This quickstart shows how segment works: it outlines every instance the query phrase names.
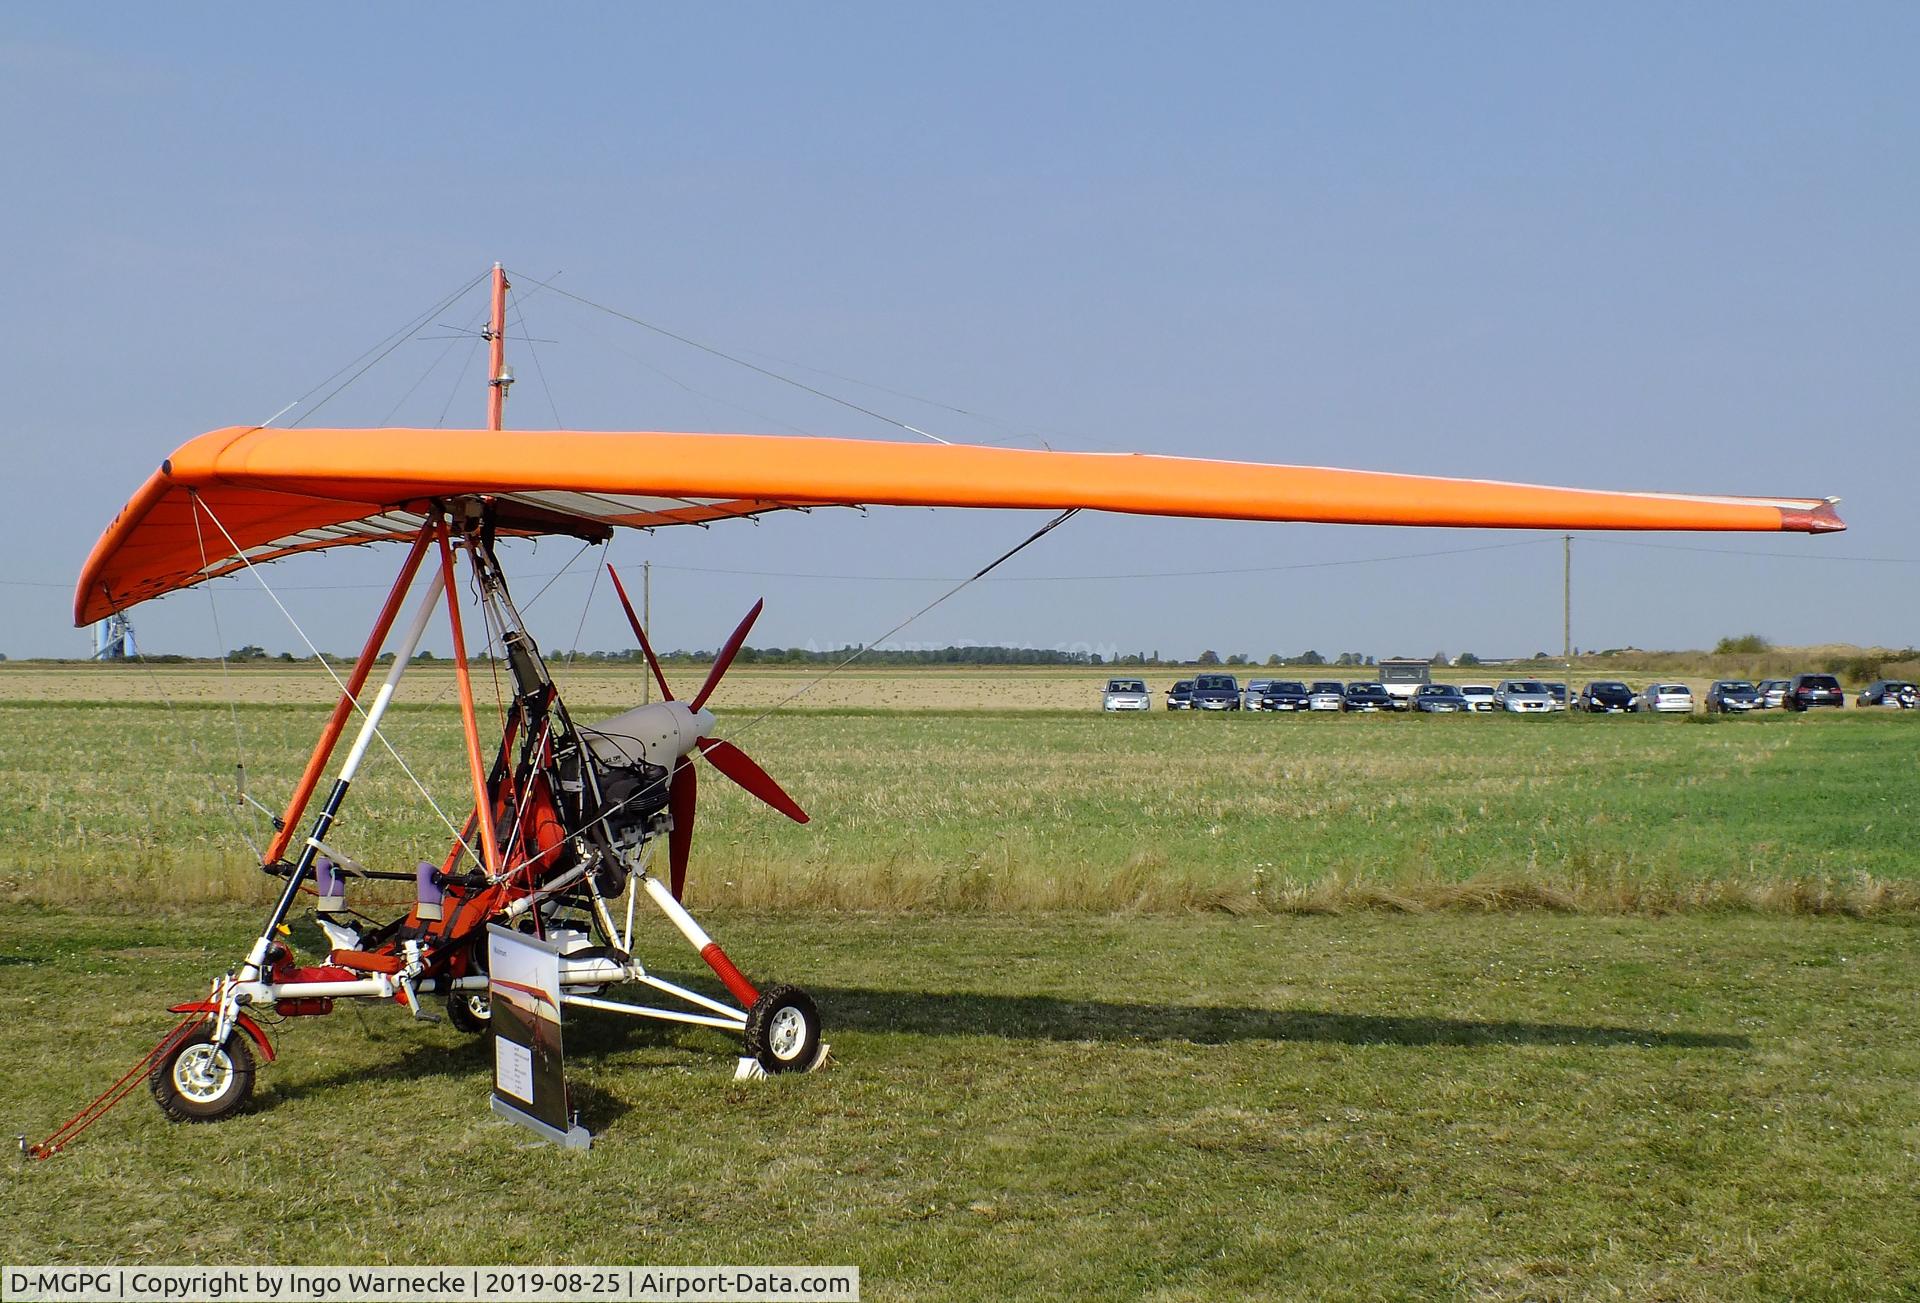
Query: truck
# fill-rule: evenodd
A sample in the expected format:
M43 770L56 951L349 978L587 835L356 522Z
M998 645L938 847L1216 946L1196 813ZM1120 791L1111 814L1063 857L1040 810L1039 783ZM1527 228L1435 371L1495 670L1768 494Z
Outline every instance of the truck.
M1420 687L1431 682L1431 663L1425 659L1405 658L1386 658L1377 663L1377 681L1381 682L1395 701L1395 709L1409 710L1413 697Z

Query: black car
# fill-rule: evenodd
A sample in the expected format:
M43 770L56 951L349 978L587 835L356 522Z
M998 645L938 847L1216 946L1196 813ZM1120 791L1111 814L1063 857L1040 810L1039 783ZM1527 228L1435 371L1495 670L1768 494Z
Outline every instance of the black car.
M1192 708L1191 695L1193 688L1193 680L1182 680L1174 683L1166 692L1166 710L1186 710Z
M1470 713L1471 704L1455 685L1429 683L1420 686L1412 697L1412 710L1422 713Z
M1347 685L1343 706L1344 710L1351 712L1378 712L1396 709L1394 699L1381 682L1355 682Z
M1203 674L1194 678L1190 698L1190 708L1199 711L1241 710L1242 706L1241 690L1235 676L1226 674Z
M1834 675L1828 674L1800 674L1790 679L1783 703L1789 711L1805 711L1811 708L1822 707L1843 708L1845 704L1844 692Z
M1589 713L1627 713L1636 709L1637 697L1625 683L1614 681L1593 681L1584 686L1577 701L1578 708Z
M1270 711L1301 712L1310 709L1310 696L1304 683L1297 681L1274 681L1262 692L1255 709Z
M1743 713L1759 708L1760 698L1758 690L1751 681L1723 680L1712 683L1706 696L1706 712L1711 713Z
M1859 706L1880 706L1913 709L1920 705L1920 690L1914 683L1906 681L1876 680L1868 685L1858 696Z

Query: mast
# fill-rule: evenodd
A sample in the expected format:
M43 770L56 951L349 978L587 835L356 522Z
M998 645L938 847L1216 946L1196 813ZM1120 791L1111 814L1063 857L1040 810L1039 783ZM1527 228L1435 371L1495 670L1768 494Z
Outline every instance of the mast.
M490 323L486 336L490 345L488 416L488 429L497 431L503 428L504 403L513 377L504 360L504 341L507 282L502 265L496 261L492 270L491 313Z

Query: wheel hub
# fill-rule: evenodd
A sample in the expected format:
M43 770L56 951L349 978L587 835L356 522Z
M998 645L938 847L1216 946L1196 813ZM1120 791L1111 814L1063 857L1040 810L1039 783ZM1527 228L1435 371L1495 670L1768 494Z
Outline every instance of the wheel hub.
M772 1019L769 1030L768 1044L773 1053L782 1060L790 1059L799 1049L805 1038L806 1022L804 1014L798 1009L789 1007L779 1010Z
M184 1097L203 1103L219 1098L232 1076L232 1063L226 1052L207 1043L188 1047L176 1060L173 1073L174 1084Z

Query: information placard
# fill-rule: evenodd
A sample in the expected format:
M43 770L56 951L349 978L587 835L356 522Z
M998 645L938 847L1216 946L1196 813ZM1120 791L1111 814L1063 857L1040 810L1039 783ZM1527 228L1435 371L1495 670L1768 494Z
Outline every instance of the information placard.
M535 936L490 925L488 943L490 1024L495 1054L495 1074L491 1106L493 1111L569 1148L587 1148L591 1141L587 1131L571 1123L564 1068L559 948Z

